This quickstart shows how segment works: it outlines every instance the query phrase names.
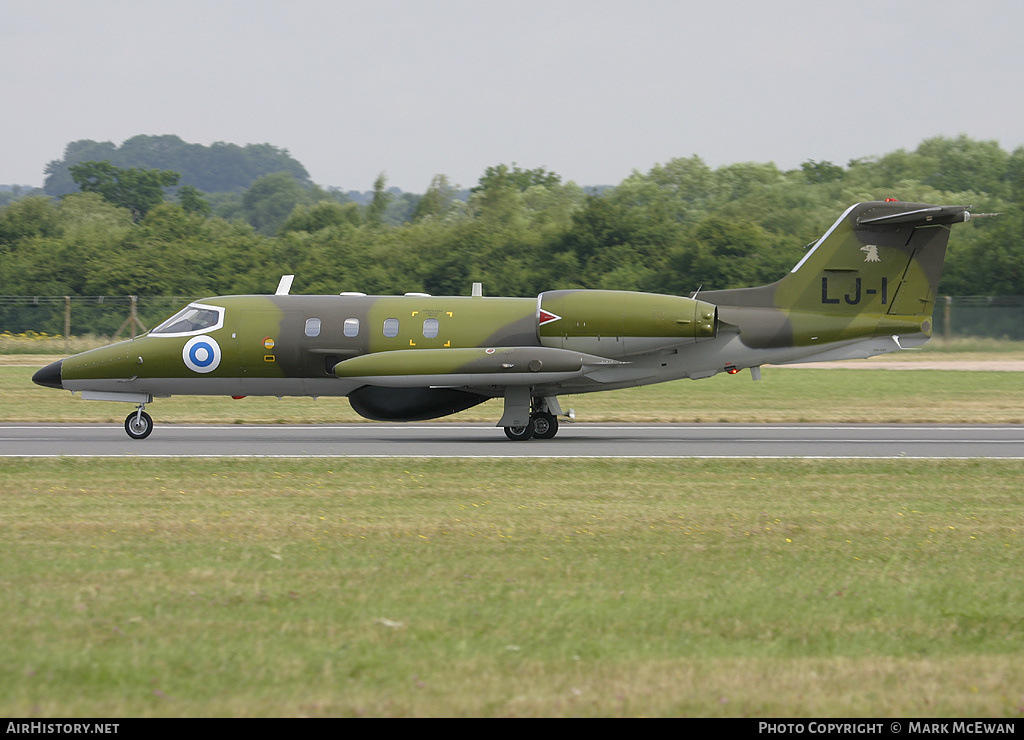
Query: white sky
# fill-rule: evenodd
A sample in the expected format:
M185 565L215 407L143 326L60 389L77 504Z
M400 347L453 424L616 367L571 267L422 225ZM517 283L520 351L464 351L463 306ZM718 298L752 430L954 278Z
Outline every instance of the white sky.
M80 138L119 143L137 134L175 134L189 142L267 143L290 150L319 184L366 191L380 172L404 191L422 192L439 172L465 188L475 185L486 167L502 163L546 168L582 185L615 184L634 171L696 153L713 167L741 161L769 162L788 170L811 158L845 165L851 158L915 148L924 138L940 135L998 141L1008 152L1024 144L1024 3L1019 0L627 0L141 0L0 0L0 183L42 185L46 163L62 157L66 143Z

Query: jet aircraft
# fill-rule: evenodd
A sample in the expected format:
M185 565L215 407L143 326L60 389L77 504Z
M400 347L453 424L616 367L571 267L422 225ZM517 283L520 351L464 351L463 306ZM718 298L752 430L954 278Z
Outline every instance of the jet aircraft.
M470 296L434 296L414 292L403 296L331 295L290 295L292 276L284 276L275 294L214 297L196 301L140 337L77 354L43 367L32 378L38 385L77 392L82 399L136 403L124 424L128 436L140 440L152 433L153 421L145 409L154 399L176 395L275 396L345 396L357 413L372 420L419 421L456 413L492 398L504 398L504 411L497 423L511 440L553 439L563 413L557 397L749 370L759 380L761 365L863 358L924 344L931 336L934 304L951 225L971 219L967 206L939 206L890 200L859 203L849 207L781 280L766 286L699 292L690 297L604 290L553 290L532 298L484 297L478 283Z

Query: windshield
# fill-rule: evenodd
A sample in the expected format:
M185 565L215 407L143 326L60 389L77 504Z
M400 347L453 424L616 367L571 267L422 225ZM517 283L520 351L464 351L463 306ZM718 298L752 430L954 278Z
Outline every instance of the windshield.
M220 328L223 324L224 308L195 303L188 306L156 327L151 333L155 335L180 335L193 334L212 331Z

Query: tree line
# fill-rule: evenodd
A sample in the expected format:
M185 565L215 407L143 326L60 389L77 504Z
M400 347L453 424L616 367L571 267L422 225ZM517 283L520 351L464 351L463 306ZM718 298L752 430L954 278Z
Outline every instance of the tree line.
M275 172L286 172L303 184L312 184L304 166L292 157L287 151L267 144L250 144L243 146L220 141L208 146L186 142L174 135L151 136L139 135L127 140L119 147L110 142L98 142L86 139L68 143L62 159L46 164L43 191L50 196L62 196L79 191L72 173L73 167L84 162L107 162L116 167L146 170L170 170L178 173L183 183L206 192L237 192L249 187L261 176Z
M117 165L106 160L86 161L68 168L78 191L58 198L26 197L0 207L0 295L172 295L198 297L222 294L272 292L281 273L295 273L294 293L338 292L468 294L472 282L483 282L486 294L529 296L545 290L578 287L681 293L768 283L781 277L847 206L855 202L892 197L907 201L972 205L978 212L1000 212L1004 215L956 227L939 291L947 295L1023 295L1024 283L1024 147L1007 153L997 143L961 137L924 140L916 149L857 159L844 166L809 160L797 169L781 170L771 163L738 163L712 169L697 156L673 159L594 194L550 171L503 164L488 168L469 193L460 193L443 174L435 177L423 194L396 194L381 175L365 205L284 171L263 175L229 201L184 184L179 172ZM18 330L16 316L0 312L3 329Z

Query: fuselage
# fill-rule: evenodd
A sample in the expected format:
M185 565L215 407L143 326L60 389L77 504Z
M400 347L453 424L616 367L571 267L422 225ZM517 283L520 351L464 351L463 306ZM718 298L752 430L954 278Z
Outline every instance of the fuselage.
M542 392L576 393L608 388L607 382L589 380L580 368L588 356L614 361L599 369L619 375L626 386L650 379L653 358L714 338L716 330L715 308L704 302L683 297L612 291L558 291L531 298L408 295L404 296L309 296L293 295L213 297L189 305L199 322L170 319L146 335L63 359L60 369L60 387L69 390L153 395L308 396L345 396L376 379L386 383L403 356L430 366L427 373L415 373L415 366L402 371L406 375L456 375L466 357L457 350L516 350L518 367L499 368L496 377L475 385L471 390L484 396L500 395L508 377L525 368ZM334 372L348 360L370 356L380 359L372 375L349 377ZM664 379L686 376L678 367L665 374ZM640 362L644 369L624 370ZM541 366L530 371L531 361Z

